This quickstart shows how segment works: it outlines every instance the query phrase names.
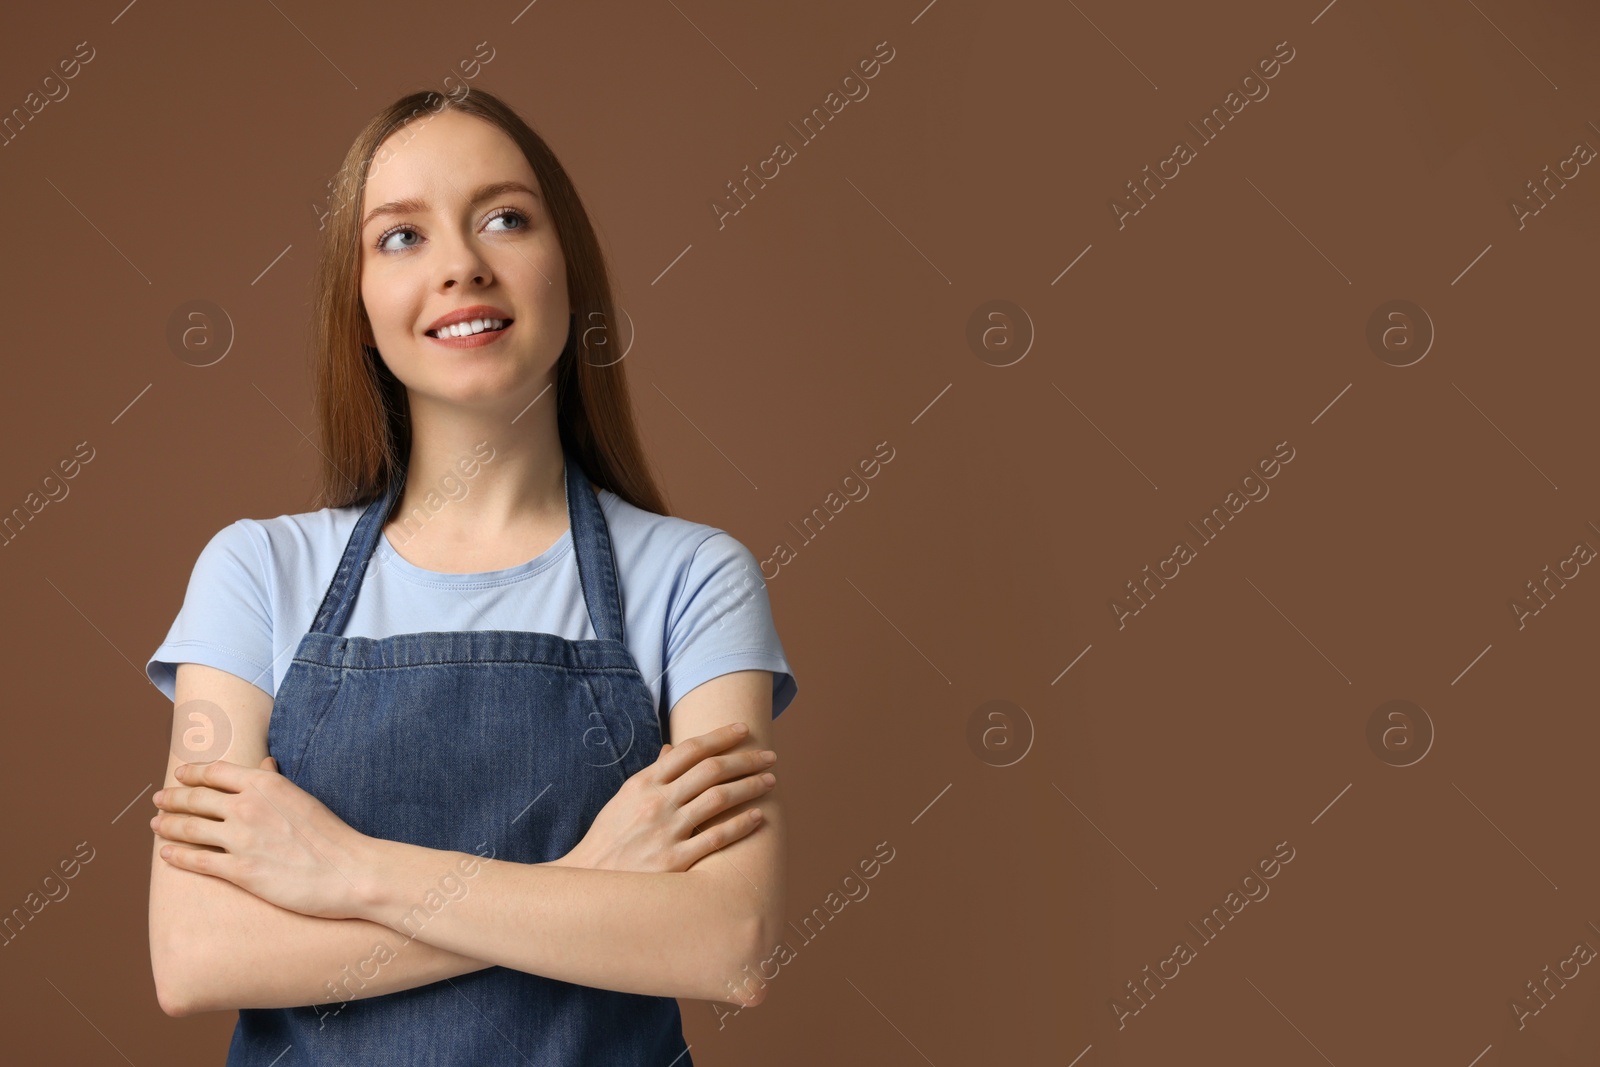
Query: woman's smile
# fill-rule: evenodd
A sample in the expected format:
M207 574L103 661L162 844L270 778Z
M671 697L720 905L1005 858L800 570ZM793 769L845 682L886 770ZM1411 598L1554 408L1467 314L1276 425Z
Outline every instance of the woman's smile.
M438 345L453 348L473 348L486 346L495 343L507 333L515 320L505 319L478 319L445 329L450 330L468 330L472 331L459 334L446 333L442 336L431 332L424 333L428 339Z

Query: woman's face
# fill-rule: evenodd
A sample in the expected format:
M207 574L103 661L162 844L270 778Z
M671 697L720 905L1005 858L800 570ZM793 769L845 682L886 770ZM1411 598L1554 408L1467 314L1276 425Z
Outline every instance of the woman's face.
M389 136L375 155L361 204L361 295L375 345L388 367L408 389L413 407L432 401L481 408L522 410L545 386L568 335L570 311L563 254L533 171L516 144L498 128L471 115L448 110L421 116ZM480 304L496 309L481 316L512 320L507 328L466 341L436 338L429 331L440 318Z

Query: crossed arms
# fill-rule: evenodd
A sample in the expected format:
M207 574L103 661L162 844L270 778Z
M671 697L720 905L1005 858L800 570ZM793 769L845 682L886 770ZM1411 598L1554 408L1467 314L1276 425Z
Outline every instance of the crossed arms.
M785 834L777 787L707 821L707 826L740 817L753 806L763 813L759 828L678 871L597 870L560 864L484 863L470 880L472 889L420 925L401 924L416 902L469 855L385 841L360 879L367 918L322 919L275 906L224 878L175 867L159 856L163 838L153 841L149 938L158 1000L168 1015L183 1016L205 1011L329 1004L395 992L496 965L590 986L644 994L712 1000L749 1006L760 1002L761 992L740 984L746 964L755 964L776 941L783 914ZM750 732L733 751L772 749L771 673L752 670L720 675L681 697L668 720L674 746L730 722L745 722ZM234 731L226 762L257 769L264 758L272 698L252 684L209 666L185 663L177 668L175 716L188 700L205 699L223 708ZM174 773L181 760L170 754L165 789L181 786Z

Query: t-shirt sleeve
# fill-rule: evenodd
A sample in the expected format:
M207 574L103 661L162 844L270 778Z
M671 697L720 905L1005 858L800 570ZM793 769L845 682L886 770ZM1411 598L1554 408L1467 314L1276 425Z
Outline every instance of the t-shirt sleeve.
M175 699L176 666L182 662L202 663L235 675L274 695L271 669L272 625L261 549L251 520L240 520L216 533L200 553L191 574L183 604L165 639L146 665L148 679L170 700Z
M773 719L792 702L798 688L775 628L765 582L754 555L734 537L719 530L702 541L694 551L669 614L662 693L664 706L670 710L683 695L702 683L723 674L748 669L769 670L773 675Z

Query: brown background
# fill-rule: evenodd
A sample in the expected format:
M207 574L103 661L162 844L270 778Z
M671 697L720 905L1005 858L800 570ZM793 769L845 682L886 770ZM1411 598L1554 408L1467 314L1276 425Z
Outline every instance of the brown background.
M323 186L360 123L392 97L442 81L483 40L496 52L477 80L520 109L561 155L599 225L637 335L628 370L648 443L678 514L728 530L764 559L782 539L799 550L768 587L801 694L777 728L792 829L790 910L798 921L884 840L896 857L776 978L767 1003L719 1026L707 1002L683 1003L696 1063L1573 1064L1600 1062L1600 967L1589 965L1519 1031L1510 1001L1581 942L1600 948L1595 815L1597 578L1588 566L1520 631L1509 601L1581 541L1599 548L1592 306L1600 178L1589 165L1520 230L1508 203L1582 141L1600 147L1594 56L1600 15L1578 0L1026 5L695 2L369 5L358 12L292 0L236 5L111 2L5 13L0 108L9 111L85 39L97 55L0 155L8 288L0 511L10 512L84 439L96 457L0 556L8 704L0 769L9 821L0 911L10 911L84 839L96 857L0 956L11 1062L220 1063L234 1015L168 1019L154 998L147 943L149 795L164 760L172 708L142 677L205 541L235 518L306 510L315 470L304 340ZM883 40L896 50L869 88L720 232L709 204ZM1120 631L1108 605L1283 440L1296 450L1269 488ZM1122 1030L1110 1004L1284 840L1296 858ZM168 349L168 316L197 297L224 307L237 333L226 359L197 369ZM1399 298L1425 309L1437 336L1420 363L1391 367L1365 339L1373 311ZM790 529L882 440L896 457L811 545ZM1435 736L1410 767L1367 740L1368 719L1391 698L1421 706ZM1283 40L1296 55L1211 145L1189 130ZM1183 137L1198 156L1120 231L1107 204ZM967 344L973 315L996 298L1023 309L1007 326L1021 361L997 368ZM975 714L991 699L1019 707L986 749L968 741Z

